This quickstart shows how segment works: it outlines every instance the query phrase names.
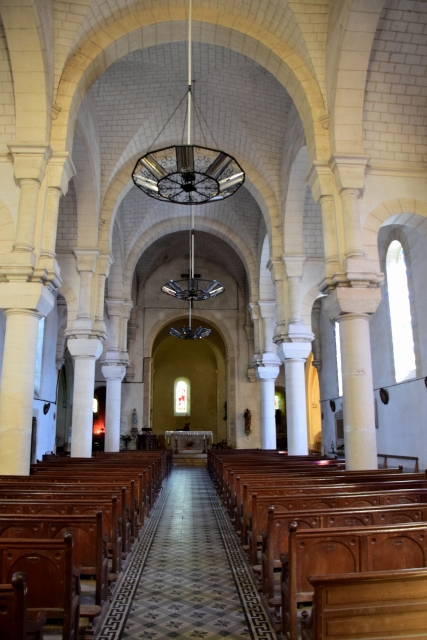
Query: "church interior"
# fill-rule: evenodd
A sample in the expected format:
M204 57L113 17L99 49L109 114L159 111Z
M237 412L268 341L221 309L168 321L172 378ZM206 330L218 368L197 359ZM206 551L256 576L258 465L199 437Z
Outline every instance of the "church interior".
M168 486L177 477L200 504L200 516L208 501L216 513L199 518L207 541L211 524L233 568L242 549L250 555L246 578L256 585L253 597L270 613L260 622L219 631L216 626L197 637L274 637L286 616L274 593L266 602L262 571L261 546L248 551L244 535L234 553L236 523L225 459L273 470L286 453L286 468L304 476L306 463L313 472L335 460L334 473L368 474L399 468L409 474L406 482L423 483L419 472L427 468L427 326L422 321L427 309L427 160L427 1L417 0L0 0L0 472L5 482L27 482L30 475L50 476L59 463L90 481L89 460L97 456L95 479L119 487L122 472L135 498L117 498L117 509L139 503L134 516L121 514L123 554L130 556L131 540L143 540L134 558L143 565L162 561L160 550L143 555L155 536L169 536L165 513L175 522L186 514L185 491ZM139 621L101 634L99 638L165 637L166 626L149 635ZM123 575L110 530L107 575ZM177 450L196 466L207 463L209 472L183 468ZM283 638L297 640L289 617ZM304 640L317 637L306 627ZM148 525L137 514L145 509ZM226 504L228 518L218 514Z

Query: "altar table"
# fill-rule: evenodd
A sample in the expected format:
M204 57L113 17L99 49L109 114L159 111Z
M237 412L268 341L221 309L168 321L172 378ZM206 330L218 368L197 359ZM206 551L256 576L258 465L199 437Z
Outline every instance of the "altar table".
M213 435L213 431L165 431L165 440L167 444L167 448L177 452L185 450L202 451L206 449L212 443ZM192 447L187 445L192 442Z

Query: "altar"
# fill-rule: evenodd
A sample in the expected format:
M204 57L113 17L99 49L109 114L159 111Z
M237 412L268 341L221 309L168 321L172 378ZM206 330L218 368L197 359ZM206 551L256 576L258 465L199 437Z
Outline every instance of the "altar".
M212 445L213 433L212 431L165 431L165 440L168 449L170 449L177 453L185 451L201 452L205 453L208 447Z

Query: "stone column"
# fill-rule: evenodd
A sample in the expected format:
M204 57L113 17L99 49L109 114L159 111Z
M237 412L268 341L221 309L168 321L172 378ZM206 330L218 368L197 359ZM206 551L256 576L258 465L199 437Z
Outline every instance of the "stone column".
M261 439L262 449L276 449L276 429L274 401L275 389L275 381L279 372L279 366L275 365L265 366L260 365L255 368L255 373L257 378L260 382L260 401L261 433Z
M0 401L0 470L3 475L29 475L34 387L38 326L40 318L48 314L54 306L53 294L40 283L16 283L0 283L0 307L5 308L6 322Z
M336 288L325 301L325 309L332 320L336 320L340 325L341 354L342 360L344 435L345 445L346 469L353 470L378 469L376 441L375 418L369 324L370 315L376 311L381 299L380 288Z
M68 349L74 361L74 380L72 426L71 457L91 457L92 450L93 412L92 408L95 374L95 362L102 353L102 344L100 340L91 338L70 338L68 342Z
M272 358L276 361L277 359L273 351L273 343L274 327L273 322L276 312L276 303L273 301L259 301L258 304L262 321L262 342L263 346L262 350L263 354L262 359L263 362L267 361L270 362Z
M254 326L254 351L253 362L254 364L261 361L261 344L260 317L259 305L256 303L250 303L248 308L250 315L252 321Z
M80 335L85 338L92 333L92 316L91 312L92 292L92 280L99 252L98 250L74 249L74 253L76 257L77 267L80 277L80 281L79 302L77 318L73 323L72 331L73 335Z
M119 299L107 299L106 304L108 312L109 320L108 345L108 359L120 359L120 321L122 313L123 300Z
M108 364L102 366L102 372L107 382L106 393L106 410L105 433L105 451L110 452L118 452L120 449L120 428L121 406L121 383L125 374L126 370L125 366Z
M96 277L95 314L94 329L100 338L105 339L107 335L104 317L105 283L110 271L110 268L113 262L111 254L104 253L97 258L95 275Z
M283 255L282 260L286 270L288 285L288 323L295 325L302 324L301 313L301 307L300 284L306 259L306 255Z
M340 195L342 207L344 235L345 239L345 255L347 258L364 256L359 213L359 204L358 202L360 193L359 189L344 188L340 191Z
M56 246L57 228L60 198L67 193L70 179L75 175L75 169L68 152L58 153L56 151L50 159L47 170L47 184L48 184L43 227L42 248L39 260L39 267L44 267L47 271L47 280L59 288L61 284L59 273L59 268L56 262L56 255L55 250Z
M127 350L128 338L128 325L133 305L133 301L125 301L122 307L122 311L120 327L120 352L122 361L128 363L129 361L129 355Z
M308 455L308 445L306 399L305 368L305 362L311 351L311 342L283 342L278 345L278 355L284 364L285 368L286 400L287 431L288 447L288 451L289 455Z
M287 294L287 283L284 271L284 267L281 259L275 258L268 261L267 266L271 273L272 280L275 286L276 298L277 320L273 338L274 342L280 341L287 332L286 329L287 306L286 302Z
M143 360L143 425L151 427L151 377L152 357L144 357Z

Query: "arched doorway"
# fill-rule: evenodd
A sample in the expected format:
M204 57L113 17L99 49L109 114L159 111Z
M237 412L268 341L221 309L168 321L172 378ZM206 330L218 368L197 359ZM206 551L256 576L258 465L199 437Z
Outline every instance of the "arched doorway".
M276 386L275 389L275 410L276 432L277 449L286 450L287 448L287 434L286 411L286 403L285 388Z
M94 389L93 408L93 430L92 451L104 451L105 429L105 421L106 399L106 386L101 386Z
M152 353L151 409L152 413L151 426L155 435L162 435L167 430L183 429L185 424L189 423L189 429L197 431L213 431L213 442L227 441L227 418L225 408L227 400L227 374L225 345L218 331L203 320L203 327L212 328L211 336L202 340L181 340L169 335L169 325L160 331L154 342ZM181 389L182 381L185 381L187 402L180 404L176 397L177 389ZM182 320L177 320L173 324L179 327ZM185 407L181 412L180 407Z
M306 383L307 411L308 433L308 444L309 450L317 451L321 452L322 436L322 424L320 398L320 389L318 373L317 369L312 365L314 356L311 352L306 362Z

